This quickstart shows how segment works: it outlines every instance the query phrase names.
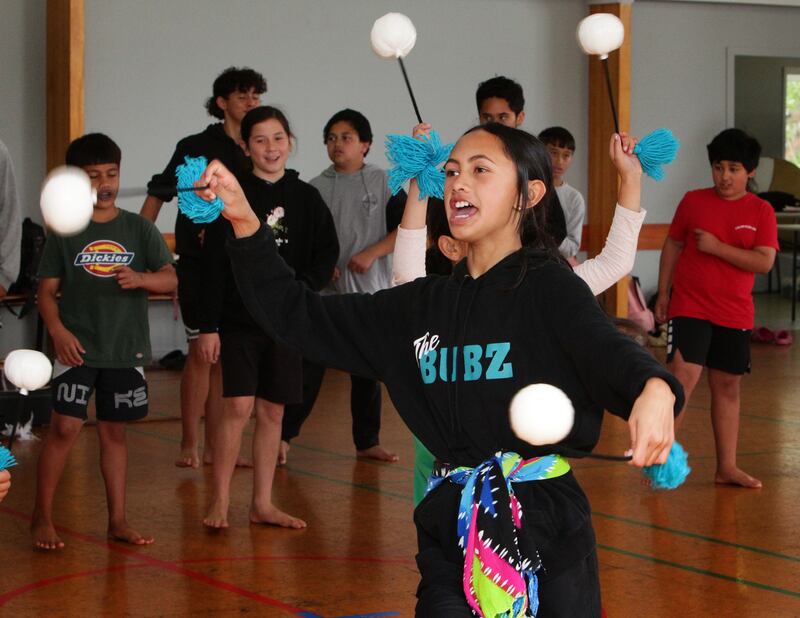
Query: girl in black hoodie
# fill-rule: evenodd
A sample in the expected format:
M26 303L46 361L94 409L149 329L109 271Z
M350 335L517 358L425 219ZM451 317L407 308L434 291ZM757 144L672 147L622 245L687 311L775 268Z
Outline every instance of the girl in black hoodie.
M207 200L219 194L237 238L227 246L242 298L260 327L319 363L383 380L403 421L439 461L438 482L414 512L419 545L418 616L600 616L600 600L595 541L588 502L560 452L565 448L591 450L598 440L604 407L629 422L634 466L665 462L672 443L674 414L682 407L681 385L646 352L614 328L583 281L562 264L543 230L543 215L536 206L551 187L550 160L544 145L528 133L498 125L485 125L468 131L457 143L446 166L445 203L453 236L469 243L468 255L448 278L432 276L371 295L318 296L297 283L279 259L273 237L252 212L235 178L218 162L212 162L201 179ZM548 446L533 446L518 439L509 427L508 406L515 393L530 383L554 384L569 396L575 408L575 426L562 442ZM523 250L521 236L535 240Z
M256 424L253 445L254 486L250 514L251 522L298 528L305 527L305 522L278 509L272 502L271 492L280 439L281 423L285 404L301 404L303 395L303 359L297 351L282 345L264 332L251 316L237 288L225 248L226 238L231 235L231 225L222 217L206 227L204 242L204 282L200 316L200 350L208 362L222 361L224 413L219 421L213 447L213 496L203 524L215 528L226 528L230 486L243 432L255 403ZM338 257L339 247L332 217L317 189L299 179L297 171L284 169L293 137L286 116L276 108L264 106L250 110L242 120L241 130L247 153L253 162L253 171L240 177L241 185L257 219L272 229L279 254L292 270L293 278L306 289L318 291L329 282Z

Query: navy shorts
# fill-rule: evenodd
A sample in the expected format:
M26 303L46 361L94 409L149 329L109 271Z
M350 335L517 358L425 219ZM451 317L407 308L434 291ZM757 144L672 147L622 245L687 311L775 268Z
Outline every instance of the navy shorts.
M60 414L86 420L88 416L88 402L95 390L96 419L100 421L127 422L144 418L148 412L148 388L142 367L117 369L86 367L88 366L68 367L56 362L52 382L53 404L54 410Z
M275 342L262 331L256 329L227 331L223 330L220 334L221 349L220 360L222 364L223 397L252 396L275 403L300 404L303 398L302 355Z
M668 322L667 361L671 363L677 350L679 350L684 361L732 374L739 375L750 373L751 364L750 349L751 330L723 327L701 319L685 317L675 317Z

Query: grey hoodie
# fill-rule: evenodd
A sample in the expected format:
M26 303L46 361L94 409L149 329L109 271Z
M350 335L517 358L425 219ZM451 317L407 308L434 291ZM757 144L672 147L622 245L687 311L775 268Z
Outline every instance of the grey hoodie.
M340 278L328 286L327 291L339 293L371 293L391 287L392 254L377 259L366 273L358 274L347 269L347 265L353 256L379 241L387 235L387 221L386 208L391 196L385 171L371 164L366 164L358 171L351 174L337 173L332 165L309 182L320 192L332 214L337 232L340 248L339 258L337 265L341 274Z
M10 285L17 280L20 267L21 218L20 207L17 195L14 172L12 162L6 146L0 140L0 286L7 291Z

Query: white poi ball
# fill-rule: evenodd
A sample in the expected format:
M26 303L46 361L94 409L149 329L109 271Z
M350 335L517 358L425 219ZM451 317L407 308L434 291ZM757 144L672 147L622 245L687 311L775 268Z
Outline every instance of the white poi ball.
M565 393L559 388L549 384L540 383L526 386L515 395L510 404L510 425L516 436L532 445L548 445L558 443L568 435L572 428L574 421L574 409L571 401Z
M608 13L597 13L584 18L579 24L577 30L577 36L580 46L587 55L598 55L602 59L606 58L609 53L621 47L624 40L625 30L622 21L615 15Z
M3 369L5 377L20 390L21 394L26 395L31 391L41 388L49 382L52 374L52 366L50 360L40 351L25 349L19 349L10 352L6 358Z
M40 204L44 220L48 227L57 234L63 236L68 236L76 234L84 230L88 225L92 216L95 197L89 177L80 167L62 166L50 171L43 184L40 199Z
M412 22L406 15L399 13L388 13L375 21L370 34L372 48L377 55L383 58L401 58L406 56L414 47L416 40L416 30Z

